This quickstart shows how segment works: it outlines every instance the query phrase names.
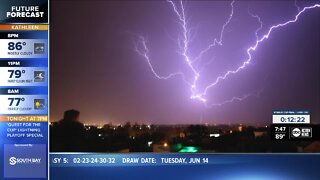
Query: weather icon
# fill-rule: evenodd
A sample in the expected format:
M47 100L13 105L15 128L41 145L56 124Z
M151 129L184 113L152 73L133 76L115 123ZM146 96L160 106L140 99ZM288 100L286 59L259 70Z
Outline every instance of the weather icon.
M34 71L34 82L44 82L45 80L45 71Z
M45 43L34 43L34 54L44 54L45 52Z
M45 100L43 99L34 99L34 109L37 110L41 110L45 109Z

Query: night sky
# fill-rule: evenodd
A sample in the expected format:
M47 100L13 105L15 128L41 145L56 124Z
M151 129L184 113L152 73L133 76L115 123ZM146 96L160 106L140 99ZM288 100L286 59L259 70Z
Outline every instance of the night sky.
M260 92L257 96L251 96L243 100L209 108L199 101L190 99L190 87L178 77L167 80L160 80L155 77L145 59L136 52L137 36L141 35L146 38L152 65L159 74L166 75L178 71L183 71L187 79L192 79L192 75L179 51L178 38L181 37L182 29L170 3L163 1L102 1L52 0L51 5L51 13L50 106L51 121L61 120L64 110L76 109L81 112L81 121L85 123L105 124L111 122L115 124L129 121L133 123L178 124L202 123L217 124L240 123L259 124L270 124L272 120L272 109L307 109L311 111L311 122L320 124L320 8L308 10L300 16L297 22L275 30L270 35L252 54L252 61L246 68L228 78L209 90L206 96L208 104L220 103L232 98ZM261 24L249 14L259 15L264 26L258 33L259 37L263 36L271 26L293 19L299 10L293 1L262 1L258 2L248 1L236 2L234 4L234 15L223 34L223 45L211 49L196 66L202 70L198 85L200 90L230 69L236 69L247 58L246 49L255 44L255 32ZM231 13L230 1L186 1L184 4L192 39L189 51L190 57L195 57L216 38L220 36L221 29ZM301 8L315 4L320 1L297 2Z

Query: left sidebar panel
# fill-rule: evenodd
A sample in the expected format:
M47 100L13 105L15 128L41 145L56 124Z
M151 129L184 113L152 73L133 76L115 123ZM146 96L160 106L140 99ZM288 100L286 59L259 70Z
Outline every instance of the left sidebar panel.
M48 179L48 109L49 105L48 84L49 80L48 78L49 30L48 13L49 5L48 0L1 0L0 3L0 180L5 179Z

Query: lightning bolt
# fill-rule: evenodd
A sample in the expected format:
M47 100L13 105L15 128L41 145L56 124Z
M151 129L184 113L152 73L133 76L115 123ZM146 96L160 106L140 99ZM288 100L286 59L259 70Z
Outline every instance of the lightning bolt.
M209 50L217 45L218 45L222 46L223 44L223 37L225 29L230 23L232 18L233 18L234 10L234 2L236 1L232 1L230 4L231 8L231 12L227 20L223 25L221 30L219 40L218 40L215 38L213 42L213 43L210 44L206 47L208 48L203 49L195 59L194 61L196 61L202 58L203 55L209 51Z
M222 106L226 104L235 102L236 101L242 101L248 98L253 96L258 97L259 97L260 93L256 93L252 94L248 94L238 97L232 97L232 98L221 103L210 104L212 105L208 106L206 107L221 106Z
M183 56L186 63L192 72L193 74L193 80L191 83L187 83L191 85L191 90L192 94L191 98L193 99L195 98L203 102L206 102L206 99L199 97L194 96L197 92L197 82L200 77L200 73L198 71L193 65L193 63L189 55L189 51L190 35L190 29L188 28L188 24L187 19L185 14L185 10L184 6L183 1L180 1L180 8L181 10L179 12L178 8L172 0L168 0L168 1L172 6L174 11L178 18L180 22L180 25L182 29L182 39L180 43L179 42L181 51L179 55Z
M203 94L200 95L206 95L206 94L208 90L216 85L222 80L224 80L229 76L237 73L243 69L247 67L247 65L249 65L252 60L252 51L255 51L264 40L268 39L270 35L273 31L277 29L288 25L289 24L294 23L299 19L300 15L304 13L307 10L320 7L320 4L315 4L315 5L307 7L305 7L300 11L298 13L295 17L294 19L287 21L283 23L271 26L265 35L264 35L259 39L257 39L254 45L249 47L246 51L248 56L248 57L237 69L228 71L223 75L219 76L214 82L206 87Z
M169 79L178 75L184 76L183 75L181 72L178 72L172 73L166 76L159 75L154 68L151 62L149 55L149 50L148 48L146 39L142 36L138 36L141 47L139 48L138 44L135 44L135 50L140 56L144 57L144 58L148 64L151 71L154 75L156 78L164 80Z
M260 37L258 35L259 31L263 28L263 24L260 17L249 12L250 15L258 21L260 26L256 29L255 34L256 39L253 45L249 46L246 50L247 59L246 57L237 68L226 71L224 74L220 75L212 82L208 84L201 90L198 86L198 81L201 74L201 70L198 70L194 64L200 62L204 54L210 51L214 47L218 45L221 46L223 45L223 38L226 27L230 24L234 14L234 7L235 1L231 1L230 5L231 9L229 16L226 21L222 26L219 38L214 38L212 42L207 47L200 51L199 55L194 58L190 57L191 29L190 24L186 16L185 4L182 0L177 3L171 0L166 0L172 7L173 11L177 17L181 30L180 35L178 39L178 43L180 51L178 52L183 58L185 63L192 73L192 80L187 80L184 73L179 71L170 74L166 76L162 76L157 73L150 60L149 51L146 39L142 36L138 36L139 42L135 47L136 52L144 58L147 62L152 72L156 78L161 79L168 79L172 78L176 76L181 76L183 81L189 85L191 93L190 98L201 101L207 105L207 101L206 97L209 90L228 78L230 76L238 73L244 69L250 64L252 60L253 52L259 47L261 43L268 39L272 33L277 29L281 28L293 23L297 22L300 16L307 11L315 8L319 8L320 4L316 4L314 5L301 8L297 6L297 2L295 0L295 6L297 7L298 13L294 17L294 18L285 22L271 26L265 34ZM210 107L215 106L220 106L237 101L241 101L251 96L257 96L260 94L260 90L259 93L254 93L248 94L238 97L234 97L221 103L211 104Z
M298 4L297 0L295 0L294 3L294 4L298 11L302 10L301 9L299 5Z
M210 104L211 105L205 104L207 105L205 106L210 108L216 106L223 106L223 105L235 102L239 102L249 98L251 97L255 97L257 98L261 96L259 95L263 92L264 88L261 89L255 92L246 94L241 96L231 97L233 98L224 101L220 103L216 103Z

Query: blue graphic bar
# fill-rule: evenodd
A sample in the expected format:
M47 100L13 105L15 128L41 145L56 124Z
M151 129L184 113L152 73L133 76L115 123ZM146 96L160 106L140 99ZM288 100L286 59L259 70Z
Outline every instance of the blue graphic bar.
M67 179L71 177L78 180L87 179L146 179L161 180L165 179L202 180L206 180L217 179L222 180L249 180L254 179L271 180L297 180L306 179L310 180L320 178L320 172L318 168L320 160L320 154L227 154L142 154L50 154L50 180Z

